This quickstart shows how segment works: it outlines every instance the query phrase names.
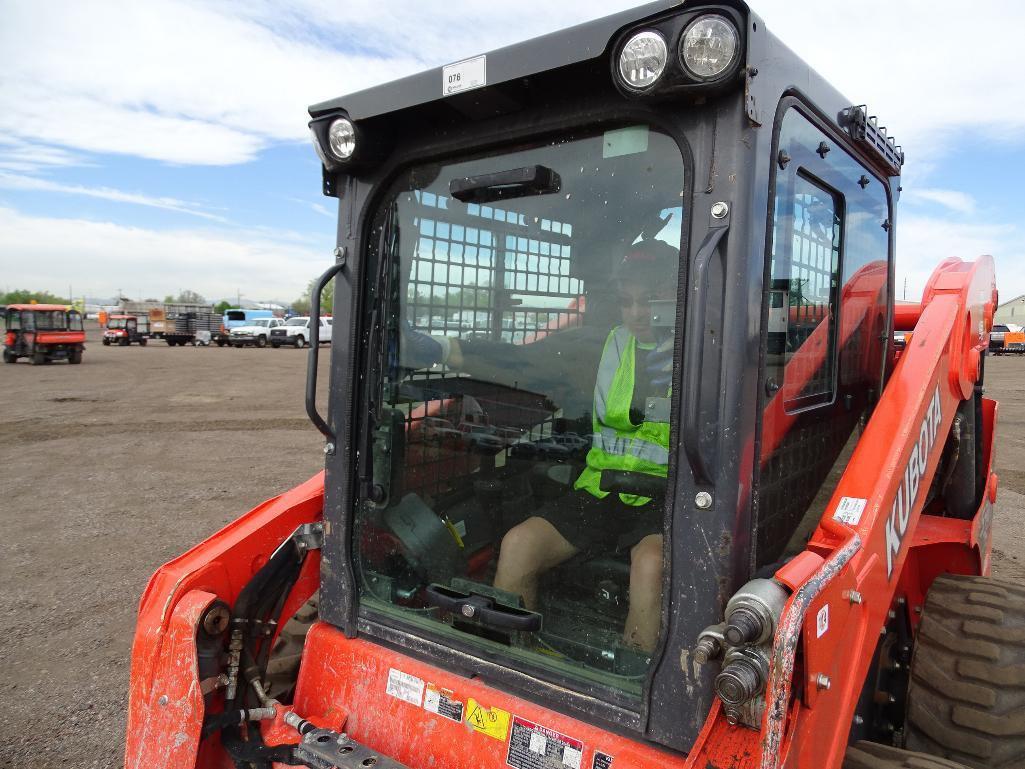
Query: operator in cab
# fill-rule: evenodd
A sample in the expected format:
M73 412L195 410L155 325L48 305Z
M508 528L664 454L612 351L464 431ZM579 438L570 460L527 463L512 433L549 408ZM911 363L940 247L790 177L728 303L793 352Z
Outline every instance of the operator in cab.
M672 328L652 326L652 301L675 300L679 251L660 240L647 240L630 246L617 267L613 283L621 321L601 339L583 329L556 332L534 344L515 345L423 335L406 329L407 356L416 358L416 365L444 364L451 369L472 373L485 369L491 374L499 358L507 371L510 358L517 359L520 371L537 370L571 381L585 376L593 390L591 447L586 456L586 464L569 493L543 504L533 515L509 530L502 539L494 587L523 597L525 608L536 609L539 578L547 571L581 553L589 557L631 553L629 607L623 635L624 645L645 652L653 651L659 635L663 561L663 502L635 492L602 490L604 471L620 471L663 479L667 476L670 438L669 409L674 339ZM540 355L548 359L547 365L536 360Z

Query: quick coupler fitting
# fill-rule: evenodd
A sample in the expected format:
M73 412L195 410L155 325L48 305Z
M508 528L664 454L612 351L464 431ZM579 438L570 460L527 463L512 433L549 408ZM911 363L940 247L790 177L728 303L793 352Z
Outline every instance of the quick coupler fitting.
M733 648L725 656L722 671L715 677L714 686L717 694L727 706L739 706L758 695L764 690L768 677L768 662L763 655L752 649L746 648Z

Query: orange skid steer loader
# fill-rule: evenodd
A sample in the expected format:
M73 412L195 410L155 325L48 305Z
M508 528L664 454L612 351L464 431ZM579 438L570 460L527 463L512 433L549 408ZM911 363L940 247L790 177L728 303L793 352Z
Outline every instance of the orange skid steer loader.
M996 478L991 469L997 404L983 395L984 356L997 298L992 258L939 263L918 305L894 305L894 241L903 151L865 108L844 98L781 43L743 2L659 2L311 107L325 195L339 199L337 258L318 283L336 282L327 416L315 402L319 340L311 338L306 411L325 438L325 472L258 507L156 572L142 598L133 651L125 762L127 769L214 767L628 769L656 766L703 769L941 769L1025 767L1025 725L1019 688L1002 685L1024 665L1025 588L988 578ZM433 437L439 425L474 425L476 439ZM906 348L894 348L894 331L914 331Z

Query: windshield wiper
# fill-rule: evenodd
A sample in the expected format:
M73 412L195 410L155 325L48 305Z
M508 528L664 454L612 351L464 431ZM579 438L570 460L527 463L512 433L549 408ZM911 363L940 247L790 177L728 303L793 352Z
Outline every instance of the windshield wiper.
M526 167L475 176L452 179L449 184L450 195L463 202L485 203L503 199L557 193L561 190L561 177L553 169L540 165Z
M380 401L384 396L382 390L385 360L385 349L384 336L381 332L386 325L384 319L388 308L390 280L391 259L399 237L399 229L396 221L396 207L393 202L389 207L384 219L378 245L378 258L374 280L375 292L372 298L373 305L368 332L367 351L368 375L366 381L366 415L362 422L359 444L359 466L358 475L364 498L378 504L386 500L386 490L374 481L373 460L373 432L380 423Z

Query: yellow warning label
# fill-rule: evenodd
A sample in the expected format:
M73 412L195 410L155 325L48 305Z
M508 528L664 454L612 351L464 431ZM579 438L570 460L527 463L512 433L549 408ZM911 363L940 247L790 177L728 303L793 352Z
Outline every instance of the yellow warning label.
M510 721L510 713L496 707L489 709L483 706L471 697L467 703L466 723L473 727L476 731L496 739L504 741L508 733Z

